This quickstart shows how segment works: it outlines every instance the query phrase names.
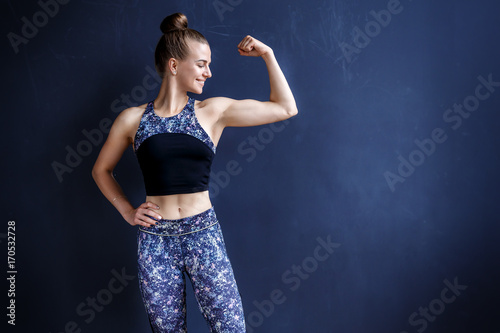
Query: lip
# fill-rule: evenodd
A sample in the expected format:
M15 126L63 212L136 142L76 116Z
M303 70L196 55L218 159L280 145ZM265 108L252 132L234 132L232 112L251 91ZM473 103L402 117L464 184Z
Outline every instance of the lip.
M205 81L203 80L195 80L202 85L206 84L205 83Z

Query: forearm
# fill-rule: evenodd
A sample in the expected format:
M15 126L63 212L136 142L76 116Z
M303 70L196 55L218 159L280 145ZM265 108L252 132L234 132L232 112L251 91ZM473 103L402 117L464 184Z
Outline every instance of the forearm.
M93 171L92 175L97 185L103 194L119 212L124 218L130 212L135 209L132 205L128 200L125 195L122 189L118 183L113 177L112 172L106 171Z
M271 50L262 56L266 64L268 70L271 90L270 95L270 101L277 103L287 110L287 112L293 115L297 113L296 103L292 92L284 75L275 57L274 52Z

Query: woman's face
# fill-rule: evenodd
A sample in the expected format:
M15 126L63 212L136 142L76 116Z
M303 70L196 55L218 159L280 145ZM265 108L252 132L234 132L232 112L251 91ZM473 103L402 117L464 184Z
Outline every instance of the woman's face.
M198 94L202 93L205 81L212 76L209 66L211 62L211 51L209 45L190 40L188 43L190 52L186 59L179 61L177 73L178 78L177 79L181 89Z

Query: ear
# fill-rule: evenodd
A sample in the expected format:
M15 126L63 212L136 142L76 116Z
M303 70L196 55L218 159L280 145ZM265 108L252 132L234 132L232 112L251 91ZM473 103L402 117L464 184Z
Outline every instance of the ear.
M178 63L177 59L173 58L170 58L168 61L168 65L167 67L170 75L176 75L177 73L178 67Z

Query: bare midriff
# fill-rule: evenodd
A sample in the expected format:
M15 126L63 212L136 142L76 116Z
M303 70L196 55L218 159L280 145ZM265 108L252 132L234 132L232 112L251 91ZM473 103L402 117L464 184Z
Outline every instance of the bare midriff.
M173 220L196 215L203 212L212 207L212 205L209 196L209 191L202 192L159 196L147 196L146 201L152 202L161 208L153 211L161 215L163 219Z

